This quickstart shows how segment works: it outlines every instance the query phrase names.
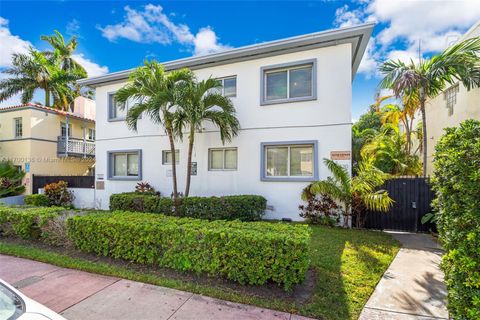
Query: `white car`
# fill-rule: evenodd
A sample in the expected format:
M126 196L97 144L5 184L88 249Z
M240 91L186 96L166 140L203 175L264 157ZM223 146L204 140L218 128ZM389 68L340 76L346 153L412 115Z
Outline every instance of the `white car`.
M0 280L0 320L48 320L46 319L55 320L67 320L58 314L37 302L29 298L1 279Z

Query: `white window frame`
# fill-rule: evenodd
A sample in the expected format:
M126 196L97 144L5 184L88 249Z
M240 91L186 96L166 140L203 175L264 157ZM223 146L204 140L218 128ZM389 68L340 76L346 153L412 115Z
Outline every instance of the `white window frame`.
M208 151L208 170L211 171L237 171L238 169L238 148L236 147L226 147L224 148L209 148ZM236 151L236 164L235 168L225 168L226 158L226 153L227 149L229 151L233 150ZM212 168L212 152L215 151L222 151L223 153L222 162L222 168L218 169L216 168Z
M267 142L261 143L261 177L260 177L262 181L290 181L294 182L307 181L315 181L319 180L319 175L318 148L318 140L305 140L303 141L293 141L271 142ZM290 160L291 156L290 149L292 147L304 147L307 146L312 146L312 176L267 176L267 151L269 147L288 147L287 172L290 173Z
M93 128L88 128L88 131L87 140L91 141L95 141L96 139L96 130Z
M23 137L23 118L21 117L18 117L14 118L14 137L15 139L19 139Z
M68 137L72 137L72 124L70 123L68 123L68 129L67 126L67 122L61 121L60 136L65 137L62 132L64 127L65 127L66 135L67 133Z
M172 152L170 151L172 150L163 150L162 153L162 164L165 165L170 165L172 164L171 161L167 161L167 154ZM180 153L179 149L175 149L175 155L176 153L175 160L176 165L178 165L180 161Z
M316 59L310 59L306 60L288 63L262 67L261 72L260 105L266 105L277 104L306 101L315 100L317 99L317 63ZM303 97L290 97L290 71L292 70L305 68L306 67L311 67L312 76L311 79L311 95ZM270 100L267 99L267 75L270 73L280 72L283 71L287 71L287 97L285 98Z
M459 84L455 84L444 91L444 99L446 102L446 107L448 111L448 116L452 116L454 112L454 106L456 105L457 99L457 95L459 91Z
M139 149L135 150L123 150L107 151L107 162L108 166L107 170L108 174L108 180L133 180L137 181L142 179L142 150ZM115 170L114 165L114 157L117 155L121 155L124 154L138 154L138 174L135 176L130 175L124 176L118 176L114 175ZM128 172L128 167L127 170Z

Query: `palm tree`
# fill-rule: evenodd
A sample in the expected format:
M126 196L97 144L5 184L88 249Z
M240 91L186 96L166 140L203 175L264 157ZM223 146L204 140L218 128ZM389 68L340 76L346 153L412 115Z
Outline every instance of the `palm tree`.
M302 194L302 199L305 201L309 193L314 195L323 194L343 204L345 212L344 226L349 228L349 217L351 213L352 204L355 199L360 199L367 209L384 212L388 211L391 206L393 201L385 190L375 190L384 183L387 175L372 165L372 161L362 161L359 165L356 176L352 178L349 173L344 167L329 159L324 159L325 164L333 175L325 180L314 182L307 187Z
M215 79L210 78L199 82L193 81L185 84L181 90L182 94L178 106L179 108L175 115L174 123L175 131L182 140L184 129L188 130L188 135L189 145L188 150L187 173L185 191L185 196L189 195L191 176L191 170L192 154L196 131L201 131L204 122L211 122L220 130L220 137L223 144L237 135L240 128L239 122L235 115L235 109L230 99L219 93L219 90L222 86L221 82Z
M384 101L389 99L393 97L393 95L389 95L383 96L379 94L381 93L377 93L375 96L375 101L374 103L370 105L370 110L374 112L380 112L381 106L381 105Z
M41 39L49 43L53 47L54 51L46 51L44 52L46 56L51 56L56 55L60 62L62 70L69 72L77 73L83 78L87 77L87 73L85 69L77 62L72 58L72 56L78 44L76 37L74 35L66 44L64 38L62 34L58 31L54 30L55 35L48 36L42 35Z
M125 108L127 101L131 102L127 113L126 122L129 128L136 131L139 118L144 114L148 116L152 122L163 127L169 139L172 156L173 199L177 204L178 192L176 174L175 139L176 138L173 123L175 110L180 94L180 86L186 82L192 81L193 77L193 73L188 69L182 69L173 71L166 73L163 66L155 61L145 61L144 65L137 68L132 72L126 85L116 92L115 97L116 101L121 103L122 107Z
M436 96L445 89L447 85L452 85L459 81L469 90L480 86L480 65L479 61L480 47L480 37L465 40L448 48L439 54L427 59L421 60L417 63L412 60L407 64L401 61L394 61L390 60L386 62L380 67L380 70L385 76L379 85L384 88L392 89L397 97L408 96L417 93L419 98L420 109L422 117L423 127L423 173L426 177L427 143L427 132L425 108L425 103L427 99L432 98Z
M12 61L12 67L5 70L4 73L11 75L12 77L4 79L0 81L0 101L3 101L17 94L21 94L21 99L22 103L27 103L32 100L35 90L40 89L45 92L45 106L51 107L51 97L54 97L54 106L64 108L68 107L68 103L73 100L74 94L70 89L69 85L79 78L77 75L66 72L58 68L56 55L47 58L43 53L31 48L28 54L13 54Z

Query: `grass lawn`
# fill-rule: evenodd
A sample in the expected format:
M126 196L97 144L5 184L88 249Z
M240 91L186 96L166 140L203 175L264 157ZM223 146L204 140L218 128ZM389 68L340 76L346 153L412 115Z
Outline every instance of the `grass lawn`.
M0 242L0 253L32 259L60 266L129 279L192 292L222 299L290 312L294 312L303 315L323 319L357 319L361 311L382 275L398 251L399 245L390 235L377 232L358 230L350 230L313 226L313 230L311 246L312 258L311 267L316 275L313 293L305 302L297 303L276 297L260 297L256 295L237 291L231 288L170 278L147 272L141 272L124 266L92 261L30 246L26 244L17 244L6 242Z

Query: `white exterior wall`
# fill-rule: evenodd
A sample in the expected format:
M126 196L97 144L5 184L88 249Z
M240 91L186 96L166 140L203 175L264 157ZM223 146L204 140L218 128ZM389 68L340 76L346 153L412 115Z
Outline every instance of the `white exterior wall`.
M234 171L208 171L208 148L222 147L218 131L207 123L204 132L196 134L196 138L193 159L197 164L198 171L196 176L192 176L191 195L212 195L259 194L267 198L269 207L266 218L275 219L289 218L299 221L298 206L301 202L300 192L309 182L280 182L260 181L261 142L269 142L318 140L318 155L319 179L325 179L330 173L321 159L330 157L330 151L351 151L351 44L344 44L335 46L294 53L196 70L198 78L237 76L237 96L232 98L242 128L238 136L224 146L238 148L238 169ZM109 196L114 193L133 191L137 181L124 181L108 180L107 163L107 151L142 149L142 180L150 183L166 197L172 193L172 180L167 173L171 166L162 164L162 150L169 150L168 140L161 128L151 123L146 115L138 122L138 133L130 131L123 122L108 122L108 93L118 90L125 83L118 83L97 87L96 94L97 111L96 174L105 177L105 190L96 190L96 201L103 209L107 209ZM260 106L260 87L261 67L299 61L316 58L317 66L317 100L297 102ZM179 191L183 191L185 184L187 153L187 138L183 143L178 142L177 147L180 151L180 163L177 167L177 176ZM350 169L351 164L349 160L343 163Z

